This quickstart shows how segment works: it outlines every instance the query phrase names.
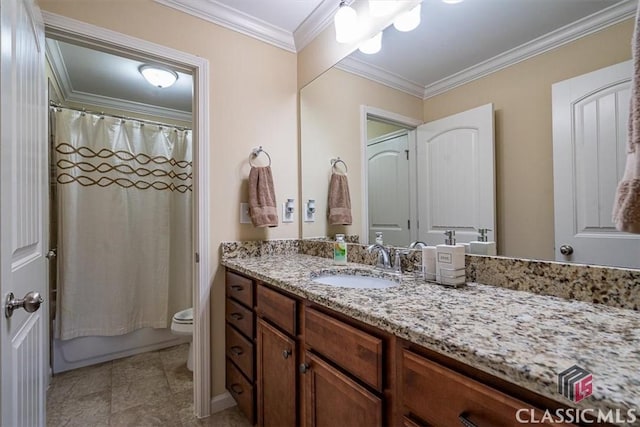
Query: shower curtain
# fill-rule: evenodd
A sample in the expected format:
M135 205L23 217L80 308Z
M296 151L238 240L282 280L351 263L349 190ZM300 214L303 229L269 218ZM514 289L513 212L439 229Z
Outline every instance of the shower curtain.
M192 131L76 111L64 108L55 108L52 113L52 129L54 138L56 175L58 191L58 302L56 337L63 340L83 336L108 336L125 334L140 328L168 328L174 312L191 306L192 278Z

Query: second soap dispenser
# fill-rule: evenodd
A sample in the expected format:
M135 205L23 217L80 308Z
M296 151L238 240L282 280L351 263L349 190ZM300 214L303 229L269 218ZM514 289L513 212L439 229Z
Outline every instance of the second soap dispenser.
M465 258L465 250L464 246L456 244L455 234L455 230L447 230L444 234L446 235L445 244L436 245L436 282L441 284L457 286L466 283Z
M477 241L470 241L470 254L482 255L495 256L497 255L496 244L494 241L488 241L488 232L492 230L485 228L478 228L478 237Z

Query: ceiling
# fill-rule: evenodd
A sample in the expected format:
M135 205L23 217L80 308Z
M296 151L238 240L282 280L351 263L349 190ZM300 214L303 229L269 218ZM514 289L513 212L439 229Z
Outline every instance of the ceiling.
M422 6L422 23L416 30L403 34L391 27L385 29L382 50L373 56L356 52L340 63L339 67L420 97L436 94L481 74L490 72L572 40L633 15L638 0L467 0L457 4L446 4L439 0L424 0ZM66 100L186 121L191 121L191 112L193 85L191 76L180 71L178 82L166 90L154 87L144 81L138 70L142 62L57 41L47 39L47 54ZM291 51L298 51L331 23L339 0L154 0L159 3L216 23Z

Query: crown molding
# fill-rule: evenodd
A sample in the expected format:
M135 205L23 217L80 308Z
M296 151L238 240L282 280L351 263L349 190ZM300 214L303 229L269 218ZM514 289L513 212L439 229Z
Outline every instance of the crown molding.
M603 10L540 37L489 59L424 87L423 99L430 98L500 70L594 33L634 16L638 5L638 0L625 0Z
M333 24L333 18L339 7L339 2L336 0L323 0L314 10L298 27L293 34L296 49L299 53L303 49L324 30L329 26ZM347 3L351 3L351 1L347 1Z
M342 70L365 78L422 99L424 94L424 86L387 71L379 67L367 63L361 60L350 57L347 57L334 66Z
M154 0L155 2L205 20L241 33L294 53L296 52L293 34L279 27L218 2L214 0Z
M68 96L73 90L72 84L68 74L68 71L64 59L60 50L58 41L48 38L47 38L45 43L46 55L50 62L54 78L62 93L61 94L64 99L68 98Z
M178 121L191 122L193 121L192 113L170 108L151 105L144 103L115 98L74 90L65 97L65 101L75 102L81 104L88 104L92 106L106 108L158 117L167 118Z

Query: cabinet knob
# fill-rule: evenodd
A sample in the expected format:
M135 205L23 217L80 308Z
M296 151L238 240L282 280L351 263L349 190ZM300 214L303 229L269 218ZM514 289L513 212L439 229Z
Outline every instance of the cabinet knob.
M292 354L291 350L284 350L282 354L284 359L288 359L288 357Z
M303 364L300 364L299 369L300 373L304 374L305 373L310 369L309 365L305 363L301 363Z

